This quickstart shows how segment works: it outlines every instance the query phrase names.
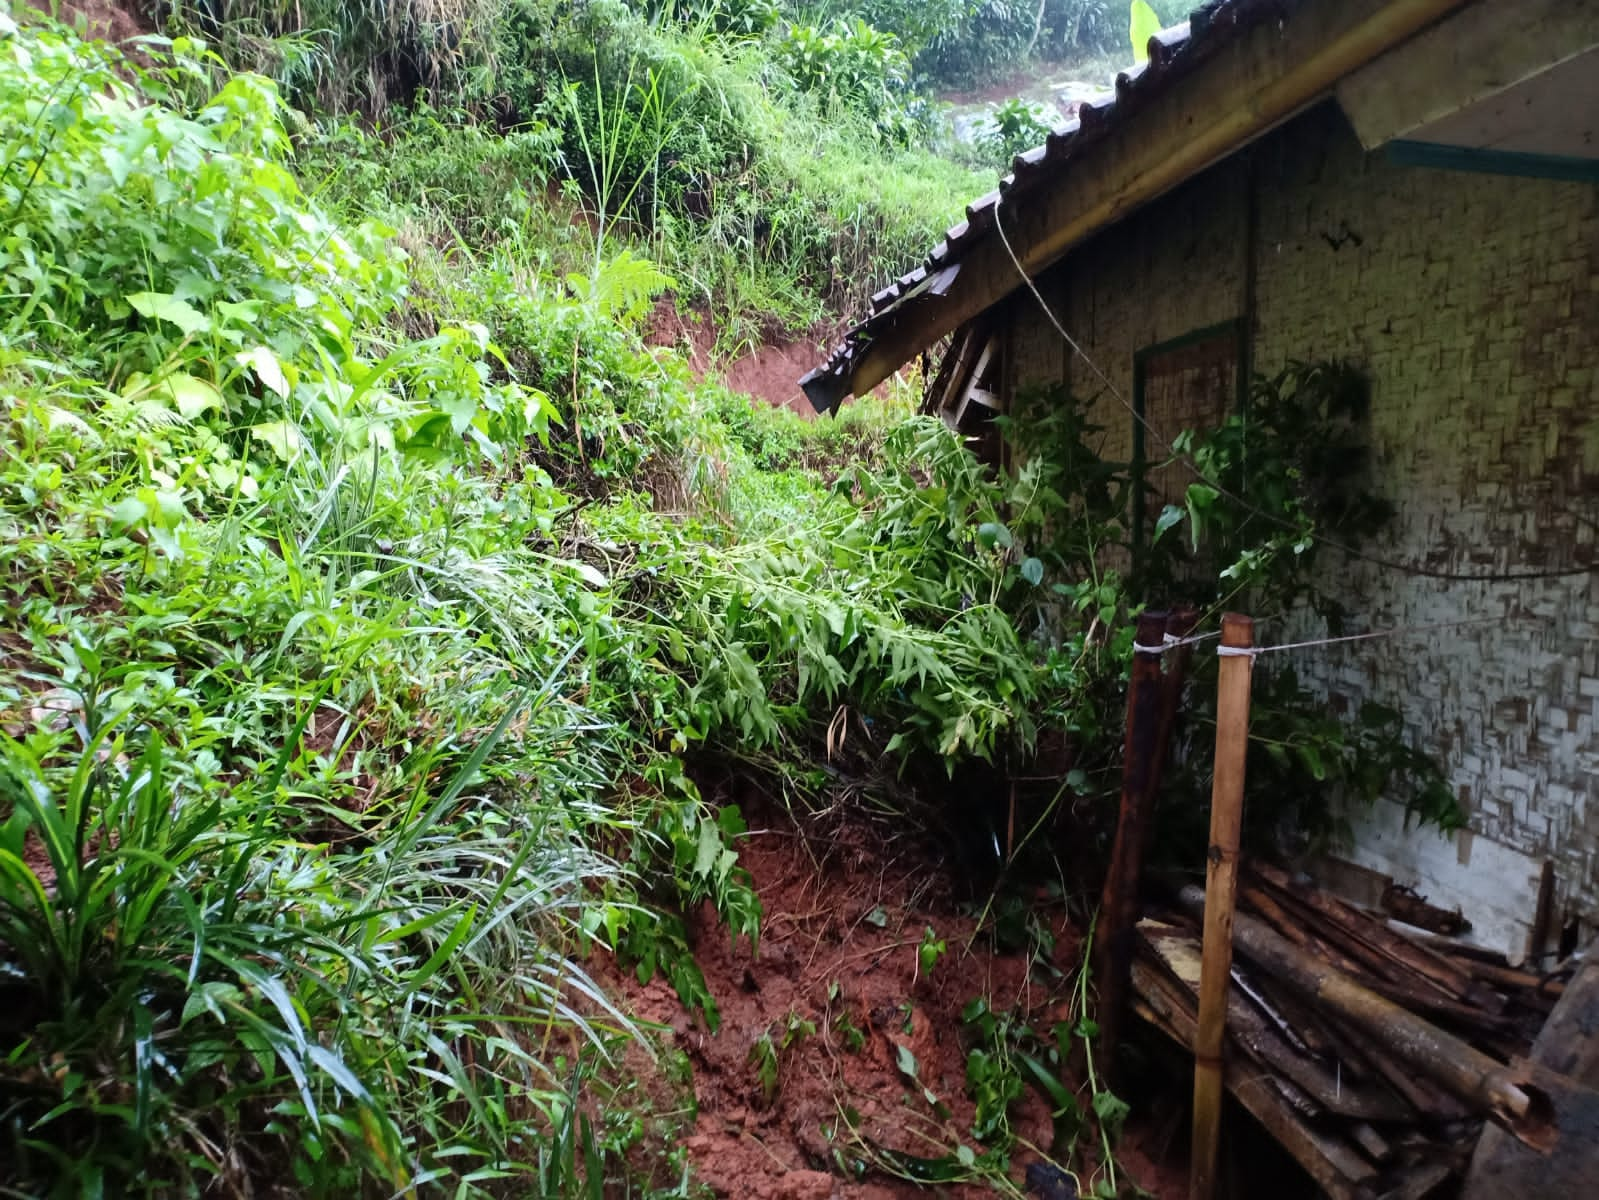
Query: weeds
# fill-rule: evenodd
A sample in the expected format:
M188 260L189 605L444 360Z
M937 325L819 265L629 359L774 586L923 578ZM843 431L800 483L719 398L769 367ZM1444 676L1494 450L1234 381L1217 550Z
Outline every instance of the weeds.
M1080 1141L1091 1132L1096 1142L1097 1167L1089 1177L1089 1191L1072 1175L1076 1194L1112 1197L1118 1196L1118 1171L1113 1151L1128 1113L1127 1105L1106 1088L1095 1067L1092 1044L1099 1030L1089 1015L1089 974L1086 956L1074 979L1068 1019L1057 1023L1048 1035L1041 1034L1015 1014L994 1012L982 996L971 1001L962 1013L972 1044L967 1056L967 1091L976 1106L971 1136L1000 1153L1008 1152L1015 1141L1009 1115L1027 1086L1035 1087L1050 1105L1054 1131L1048 1157L1067 1163L1080 1162ZM1066 1068L1075 1048L1085 1067L1082 1089L1075 1090L1065 1082ZM1086 1110L1080 1095L1086 1091L1088 1102Z
M926 926L921 941L917 948L917 977L930 977L938 963L947 951L946 940L937 937L933 926Z
M15 1019L0 1030L7 1184L50 1193L88 1180L117 1193L247 1188L274 1175L309 1195L446 1182L467 1192L507 1173L596 1184L595 1144L568 1095L631 1029L571 957L597 897L607 904L606 943L643 960L661 927L637 896L654 879L724 903L750 936L759 912L728 856L724 829L668 772L634 811L610 803L611 780L654 761L650 749L581 699L594 674L580 657L591 572L548 539L570 502L527 457L547 445L555 413L541 392L494 377L486 330L461 324L409 341L385 322L404 300L404 269L374 228L347 234L308 205L276 158L284 143L271 87L240 76L188 113L153 103L121 79L126 67L45 26L8 30L0 127L11 163L4 197L22 223L4 255L8 449L0 476L6 534L0 559L8 605L0 809L0 942ZM60 120L32 120L47 95ZM669 968L690 979L686 951Z
M779 1024L762 1031L752 1045L748 1058L755 1071L757 1082L760 1086L763 1104L769 1107L775 1099L781 1086L782 1063L787 1054L816 1033L816 1024L791 1010Z

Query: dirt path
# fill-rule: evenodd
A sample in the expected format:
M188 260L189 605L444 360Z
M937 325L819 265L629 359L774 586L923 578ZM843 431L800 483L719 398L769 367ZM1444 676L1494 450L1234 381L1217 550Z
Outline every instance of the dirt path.
M1066 1018L1070 978L1077 964L1079 937L1059 903L1032 906L1035 936L1029 951L1002 952L977 933L971 906L957 903L957 882L912 851L888 848L870 831L847 831L829 841L802 838L784 817L771 813L740 849L766 910L759 953L730 943L707 911L690 920L699 962L721 1009L721 1030L714 1035L685 1015L668 985L621 984L635 1015L670 1027L669 1041L687 1053L693 1065L698 1119L684 1141L696 1176L719 1196L774 1200L822 1200L826 1197L878 1198L929 1195L928 1187L903 1178L926 1168L911 1159L952 1161L962 1146L981 1156L985 1148L970 1136L976 1109L967 1094L967 1053L974 1034L963 1026L962 1011L976 997L1045 1031ZM1038 1090L1026 1088L1011 1110L1017 1140L1008 1174L1017 1189L1042 1156L1025 1145L1049 1149L1053 1129L1049 1107ZM1155 1170L1133 1147L1122 1164L1157 1196L1181 1196L1187 1183L1180 1170ZM995 1194L997 1179L938 1185L932 1193L959 1197ZM943 941L947 949L927 973L918 958L924 940Z

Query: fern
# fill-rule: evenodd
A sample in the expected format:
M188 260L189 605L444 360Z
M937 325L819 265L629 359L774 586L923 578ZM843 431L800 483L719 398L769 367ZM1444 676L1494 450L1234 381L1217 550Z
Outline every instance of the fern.
M567 284L576 297L602 319L631 327L636 326L649 311L652 301L659 295L675 286L675 281L650 260L635 254L631 248L625 248L598 266L591 274L571 273L566 278Z

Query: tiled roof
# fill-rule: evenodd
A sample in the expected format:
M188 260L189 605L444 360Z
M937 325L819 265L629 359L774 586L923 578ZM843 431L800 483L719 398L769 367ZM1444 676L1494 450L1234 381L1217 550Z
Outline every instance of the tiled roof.
M1249 28L1266 21L1282 20L1291 0L1215 0L1192 13L1189 20L1151 38L1147 62L1117 75L1113 97L1083 104L1076 119L1053 131L1043 145L1017 155L998 188L967 206L965 219L951 228L922 264L871 297L871 313L846 333L826 362L803 377L799 383L818 411L833 409L849 392L854 368L886 325L928 296L943 297L956 285L962 261L970 249L992 233L999 200L1012 208L1074 167L1098 143L1110 137L1148 99Z

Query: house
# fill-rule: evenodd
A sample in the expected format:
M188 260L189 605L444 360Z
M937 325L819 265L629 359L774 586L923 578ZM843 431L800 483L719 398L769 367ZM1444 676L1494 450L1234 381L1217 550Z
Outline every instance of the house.
M1407 829L1397 803L1358 818L1350 860L1364 878L1412 885L1441 907L1461 906L1483 940L1522 953L1538 907L1585 942L1599 922L1599 345L1599 0L1218 0L1150 42L1148 63L1117 78L1116 94L1017 159L998 191L977 201L920 266L874 298L872 312L801 385L819 410L864 393L916 356L947 344L931 405L968 430L1028 385L1063 382L1094 401L1114 459L1142 453L1126 400L1167 436L1229 412L1251 372L1273 372L1292 359L1353 359L1371 376L1374 489L1398 508L1382 555L1415 571L1332 555L1324 560L1367 628L1430 626L1476 616L1505 618L1392 642L1356 643L1301 666L1331 699L1380 701L1403 711L1412 741L1442 762L1471 823L1452 838Z

